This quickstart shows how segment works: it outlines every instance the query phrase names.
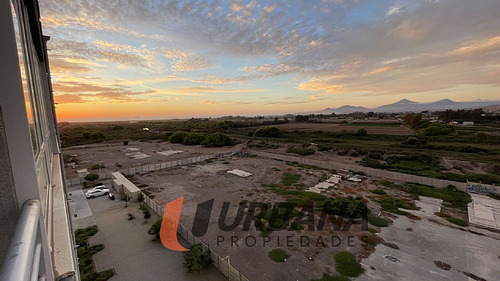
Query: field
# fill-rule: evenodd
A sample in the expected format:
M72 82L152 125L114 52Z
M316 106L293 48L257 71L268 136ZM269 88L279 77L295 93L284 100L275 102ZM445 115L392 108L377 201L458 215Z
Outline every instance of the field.
M368 133L368 134L387 135L391 135L406 136L414 134L411 129L402 125L398 125L393 123L359 123L341 124L319 123L316 124L312 123L290 123L288 124L284 124L276 125L276 127L284 131L291 131L314 132L321 131L327 133L340 133L345 131L355 133L360 127L365 127Z
M232 264L251 280L315 280L326 274L335 275L335 253L347 250L358 260L369 259L372 264L381 263L371 255L382 245L397 251L399 247L386 233L391 231L393 223L400 225L414 224L416 230L431 223L450 228L453 241L460 240L461 230L476 232L481 231L467 225L467 205L471 197L452 188L439 189L414 183L396 182L383 178L359 176L362 182L343 180L320 193L310 192L310 188L341 172L311 166L248 155L217 158L203 162L132 175L128 175L133 182L160 205L184 196L181 221L187 228L192 228L198 205L214 199L207 230L200 238L222 256L230 256ZM91 173L107 172L198 156L213 154L245 148L352 165L360 165L404 173L460 181L471 180L499 184L500 180L500 139L496 126L485 126L472 130L444 125L426 125L421 129L415 129L392 122L370 122L362 120L342 124L324 123L293 123L281 121L189 119L190 120L107 123L65 124L61 127L67 178L78 177L77 170L86 169ZM211 147L203 140L216 133L232 140L221 147ZM246 178L226 173L234 168L253 174ZM308 224L309 215L300 212L311 203L312 225ZM346 224L337 218L352 219L353 224L347 231L341 231ZM328 214L323 221L325 228L317 227L323 213ZM365 278L377 273L372 269L366 268ZM243 216L233 227L229 227L240 212ZM426 271L436 270L434 264L425 264ZM404 248L412 243L398 239ZM360 216L365 216L368 222L365 228ZM302 239L307 239L310 243L304 246ZM451 251L443 244L443 250Z

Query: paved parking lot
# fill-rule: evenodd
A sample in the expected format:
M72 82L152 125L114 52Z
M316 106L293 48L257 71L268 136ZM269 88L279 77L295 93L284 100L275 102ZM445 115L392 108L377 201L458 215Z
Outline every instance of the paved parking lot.
M119 281L157 280L202 281L220 281L224 280L214 268L200 273L189 273L182 267L183 253L171 251L163 247L160 241L152 241L152 236L146 233L150 226L158 217L152 212L152 217L148 223L144 222L138 203L130 203L125 209L125 202L118 200L109 200L107 196L87 200L83 197L92 213L91 217L95 220L99 228L99 232L88 240L91 245L103 243L106 248L93 256L97 271L114 268L116 275L109 280ZM81 214L87 213L84 202L75 202L76 208ZM137 218L129 221L126 216L131 211ZM77 200L77 191L72 195ZM89 217L82 217L81 221Z

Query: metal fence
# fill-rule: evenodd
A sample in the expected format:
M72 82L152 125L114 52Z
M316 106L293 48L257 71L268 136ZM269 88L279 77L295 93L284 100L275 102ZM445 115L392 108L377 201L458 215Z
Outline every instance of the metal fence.
M193 157L176 160L160 163L150 164L138 167L134 167L126 168L111 172L103 173L99 173L99 180L112 179L112 172L119 172L125 175L135 175L133 174L148 172L153 171L157 171L173 167L180 166L201 162L215 158L219 158L230 157L241 153L241 150L234 150L220 153ZM82 184L86 181L83 176L76 178L66 179L66 185L69 186Z
M214 260L213 266L229 281L249 281L249 279L242 275L242 273L230 264L229 260L223 258L213 251L208 245L203 242L184 226L179 222L178 225L177 233L189 243L190 245L198 243L202 244L204 250L209 250L211 258ZM159 205L153 200L141 191L145 197L144 203L159 216L162 217L164 212L164 207Z

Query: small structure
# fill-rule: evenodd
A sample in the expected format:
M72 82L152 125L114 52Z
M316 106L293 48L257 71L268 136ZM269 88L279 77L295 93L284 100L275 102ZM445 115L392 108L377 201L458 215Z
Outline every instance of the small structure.
M138 159L142 159L151 157L150 155L140 152L134 152L130 153L126 153L125 155L129 156L129 158Z
M138 194L141 192L139 188L119 172L115 172L113 173L112 174L113 184L113 188L121 194L125 194L125 195L133 200L137 199Z
M169 150L165 151L158 151L155 153L165 156L169 156L181 153L184 151L181 150Z
M232 174L237 176L245 178L250 176L253 174L240 170L236 169L232 169L234 170L231 170L226 173L231 174Z
M89 174L88 170L86 169L80 169L75 171L77 172L79 177L83 177Z
M474 126L474 122L472 121L465 121L461 124L464 126Z

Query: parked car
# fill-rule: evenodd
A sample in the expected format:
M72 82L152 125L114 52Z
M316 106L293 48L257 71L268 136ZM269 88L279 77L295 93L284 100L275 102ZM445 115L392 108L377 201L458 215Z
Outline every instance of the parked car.
M104 186L100 186L92 188L86 192L86 197L88 198L92 198L100 196L109 194L110 190Z

